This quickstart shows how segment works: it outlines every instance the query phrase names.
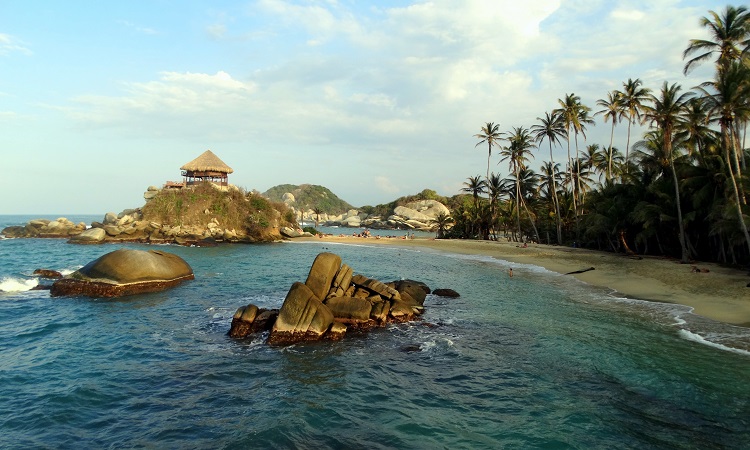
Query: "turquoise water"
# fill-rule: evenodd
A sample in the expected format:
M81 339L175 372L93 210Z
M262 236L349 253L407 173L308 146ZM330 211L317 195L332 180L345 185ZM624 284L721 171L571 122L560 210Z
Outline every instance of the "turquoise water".
M746 448L750 438L750 330L695 317L684 307L617 298L608 292L535 267L514 265L514 278L507 278L507 264L496 260L393 248L296 243L206 248L165 247L191 263L197 279L168 291L118 299L50 298L47 291L24 290L37 281L27 277L36 267L70 271L121 245L75 246L60 240L0 239L0 288L13 290L0 295L0 448L510 448ZM278 308L292 282L304 279L312 259L321 251L335 251L357 272L383 280L413 277L435 288L448 286L463 294L458 300L428 296L424 323L392 326L340 341L275 348L264 345L261 338L235 341L226 336L235 309L248 303ZM21 223L29 218L0 217L0 225Z

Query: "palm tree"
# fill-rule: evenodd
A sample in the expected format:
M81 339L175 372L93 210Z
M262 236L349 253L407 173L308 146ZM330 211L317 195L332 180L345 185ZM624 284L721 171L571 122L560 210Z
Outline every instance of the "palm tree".
M466 182L463 183L465 187L461 189L464 192L472 193L474 209L478 209L479 195L486 192L486 181L481 179L480 175L472 177L468 177Z
M515 178L516 209L517 225L519 236L521 236L520 219L520 204L523 200L521 196L521 186L519 174L521 170L526 169L526 164L529 156L533 157L530 150L537 147L533 143L533 139L528 129L521 127L514 127L508 138L509 145L501 149L500 153L502 157L500 162L508 160L511 171Z
M566 95L564 99L558 99L558 103L560 104L560 108L553 110L553 114L558 114L565 127L567 143L567 147L569 176L569 181L573 183L574 177L572 172L573 168L570 146L571 128L577 130L580 125L579 121L580 115L579 109L580 101L580 97L572 93ZM578 209L575 194L573 197L573 206L576 219ZM575 193L575 188L571 186L570 191Z
M665 80L658 97L651 94L650 99L651 105L645 107L645 118L655 124L661 132L663 150L668 160L672 174L675 192L675 200L678 216L679 237L681 248L681 263L688 263L690 258L686 243L680 198L679 183L674 163L673 146L673 137L675 129L679 123L683 108L690 94L684 93L680 95L681 87L675 83L670 86Z
M437 239L441 239L445 237L447 231L450 226L454 222L453 218L443 212L442 212L436 216L435 220L435 224L437 228L437 232L436 237Z
M601 185L601 176L608 173L608 159L605 153L598 144L591 144L586 147L581 158L581 163L583 167L592 171L597 174ZM609 180L609 176L607 176L607 180Z
M626 148L625 157L626 163L629 159L630 140L631 134L631 128L636 119L640 122L643 104L649 97L650 89L641 87L642 83L641 79L629 80L623 83L623 88L621 100L623 110L622 115L628 119L628 127Z
M604 108L594 114L595 115L603 115L605 123L611 119L612 124L609 149L611 149L613 145L614 130L617 123L622 116L623 111L622 98L623 94L616 90L608 92L607 99L599 99L596 104ZM610 163L607 169L607 181L611 180L612 176L612 167Z
M320 214L324 213L320 207L316 207L312 210L315 215L315 227L317 230L320 219Z
M691 39L688 47L683 53L683 59L695 54L685 65L683 72L687 74L696 65L709 59L712 55L717 54L716 64L718 69L726 69L732 61L739 60L743 52L748 47L748 33L750 26L750 13L745 6L736 7L728 5L721 16L713 11L709 11L710 17L703 17L700 22L703 27L708 28L712 40L696 39Z
M705 82L698 89L702 93L707 111L719 124L726 161L726 166L729 173L733 190L735 207L737 211L739 222L749 250L750 250L750 234L745 223L742 211L742 206L745 202L744 190L738 180L742 180L741 166L739 162L739 151L736 144L738 140L733 125L734 118L746 116L749 108L750 86L747 81L750 77L749 69L743 64L738 62L733 62L725 69L720 69L717 74L717 78L712 82Z
M499 131L499 124L495 124L492 122L487 122L481 129L482 132L473 136L482 140L475 145L475 148L484 143L488 143L488 157L486 178L489 178L489 171L491 152L493 146L499 146L499 142L502 138L503 133Z
M496 239L496 221L498 205L501 196L507 192L507 188L499 174L491 173L489 178L486 181L486 186L489 197L490 207L490 216L491 228Z
M466 182L463 183L465 187L461 189L464 192L471 193L473 200L473 207L471 211L467 211L468 215L472 218L471 222L471 232L472 238L475 234L475 227L474 225L478 223L479 205L479 195L486 192L486 181L481 179L480 175L472 177L468 177Z
M675 136L677 140L684 142L690 154L697 153L702 161L705 157L704 152L708 140L713 132L708 125L709 121L708 111L704 99L699 97L693 97L687 101L682 111L678 128Z
M544 118L536 117L540 123L536 124L531 127L535 140L540 145L545 138L548 140L550 156L550 163L555 167L552 151L552 144L560 145L560 139L566 137L565 125L560 114L552 114L546 112ZM562 245L562 238L560 209L557 194L556 177L551 177L552 184L551 189L555 210L557 226L557 243Z
M546 197L552 204L552 210L555 215L556 224L558 228L558 244L562 244L561 233L561 225L562 219L560 216L560 210L557 198L557 184L562 179L562 175L560 171L560 164L546 161L542 163L539 176L539 191L541 195Z

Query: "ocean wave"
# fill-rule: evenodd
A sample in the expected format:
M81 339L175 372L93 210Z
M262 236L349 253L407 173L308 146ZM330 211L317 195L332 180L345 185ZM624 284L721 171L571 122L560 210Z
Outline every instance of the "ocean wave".
M699 334L690 331L685 329L680 329L678 332L679 336L684 339L715 348L722 350L740 354L747 356L750 356L750 351L733 347L726 345L721 344L707 339Z
M21 292L28 291L39 285L39 280L35 278L29 279L22 279L7 277L0 280L0 292L10 293L15 292Z

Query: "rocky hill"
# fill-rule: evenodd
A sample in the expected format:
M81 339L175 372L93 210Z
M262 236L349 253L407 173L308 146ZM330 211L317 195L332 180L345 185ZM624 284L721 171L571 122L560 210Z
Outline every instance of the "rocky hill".
M276 202L282 202L298 211L314 210L316 208L327 214L340 214L352 209L353 206L341 199L327 188L319 185L304 184L300 185L283 184L272 187L262 194L264 196L270 200Z
M25 225L9 227L3 230L2 234L8 237L34 237L67 238L76 243L129 242L170 243L205 245L214 242L264 242L282 239L281 230L288 227L296 228L295 214L282 203L274 203L258 194L248 193L234 186L219 188L209 182L199 185L178 189L159 189L151 186L143 197L147 200L143 207L124 211L119 214L107 213L101 222L93 222L88 228L85 223L75 224L64 218L53 220L33 220Z

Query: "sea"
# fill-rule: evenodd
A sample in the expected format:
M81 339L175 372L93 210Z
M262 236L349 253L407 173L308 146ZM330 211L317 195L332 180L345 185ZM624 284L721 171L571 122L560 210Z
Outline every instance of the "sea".
M508 261L397 247L304 242L206 247L159 246L187 260L196 278L168 291L112 299L76 297L51 298L48 291L31 289L46 282L31 275L37 267L69 273L108 252L121 248L151 249L141 244L72 245L60 239L0 239L0 448L325 449L746 449L750 443L750 328L733 326L694 315L688 307L628 298L531 265L513 264L514 277L508 277ZM303 281L316 254L334 251L358 273L384 281L415 278L434 288L452 288L462 295L454 300L428 294L422 321L347 335L343 341L306 343L283 347L268 346L263 335L236 340L226 336L236 309L251 303L267 308L279 308L292 282ZM22 224L36 216L0 216L0 227ZM102 220L99 216L67 217L74 221Z

